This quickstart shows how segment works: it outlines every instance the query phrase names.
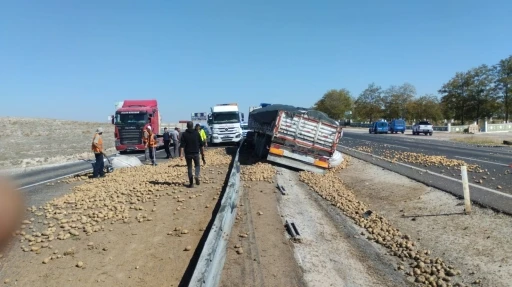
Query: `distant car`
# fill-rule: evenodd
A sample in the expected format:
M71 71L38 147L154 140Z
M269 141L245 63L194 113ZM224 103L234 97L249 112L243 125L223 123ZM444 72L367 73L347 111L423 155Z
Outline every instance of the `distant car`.
M412 126L412 134L414 135L418 135L421 133L432 136L433 132L433 125L427 121L421 121Z
M379 122L374 122L370 128L369 127L369 131L370 135L372 133L376 134L385 133L387 134L388 132L388 123L384 121L377 121Z
M401 132L402 134L404 133L406 128L406 124L404 120L396 119L397 120L392 120L389 124L389 128L388 128L390 133L396 133Z

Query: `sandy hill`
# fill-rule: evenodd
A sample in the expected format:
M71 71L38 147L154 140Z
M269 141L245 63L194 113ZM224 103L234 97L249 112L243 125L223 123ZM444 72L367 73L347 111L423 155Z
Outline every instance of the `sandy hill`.
M104 135L105 149L109 152L114 152L114 126L108 123L85 122L64 120L29 118L0 117L0 128L2 132L0 139L0 169L24 168L52 164L74 161L81 159L88 159L94 157L90 150L90 144L96 128L100 127L104 127Z

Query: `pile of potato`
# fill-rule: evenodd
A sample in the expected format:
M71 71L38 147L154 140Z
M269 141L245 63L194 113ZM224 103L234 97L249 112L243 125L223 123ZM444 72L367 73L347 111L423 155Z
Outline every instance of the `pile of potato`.
M483 172L483 170L477 165L473 164L469 164L462 160L452 159L448 158L445 156L428 155L419 153L407 152L401 152L386 150L384 153L383 157L393 162L404 162L413 163L421 165L428 167L432 166L441 167L453 167L456 169L460 169L460 166L465 165L467 166L468 171Z
M329 171L324 175L308 172L300 172L300 180L307 184L310 188L344 212L348 216L354 220L358 225L366 230L367 239L371 240L383 246L388 249L390 254L399 258L403 262L396 267L407 275L415 278L415 282L422 286L464 286L463 284L454 282L461 272L453 267L447 264L440 258L431 258L431 250L421 250L409 235L403 234L397 229L392 226L386 219L374 212L370 213L366 211L370 210L366 204L356 199L355 195L345 187L335 171Z
M117 170L103 178L97 179L84 179L84 177L74 177L74 181L83 180L83 183L72 188L72 192L61 197L54 199L39 207L33 206L27 209L31 218L23 221L20 229L15 232L14 236L18 236L22 251L39 254L45 252L48 256L42 262L47 265L51 260L63 258L66 254L61 255L51 250L59 241L109 230L109 225L136 222L142 223L152 221L151 213L156 211L156 205L159 199L165 197L171 197L182 206L186 201L194 199L196 195L187 195L183 184L188 183L187 169L184 162L179 159L175 159L166 164L155 166L147 165ZM225 170L219 172L226 172L232 158L219 150L206 150L207 166L226 166ZM202 183L224 184L222 181L216 182L207 175L215 173L214 169L203 168L201 178ZM147 210L145 206L153 204L151 208ZM179 206L176 211L180 210Z
M246 166L242 166L241 173L241 179L244 181L266 181L270 183L273 183L276 173L276 169L271 164L258 162L252 165Z

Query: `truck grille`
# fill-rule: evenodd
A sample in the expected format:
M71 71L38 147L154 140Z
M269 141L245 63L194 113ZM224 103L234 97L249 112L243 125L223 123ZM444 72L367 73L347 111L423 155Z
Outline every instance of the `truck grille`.
M218 133L221 134L231 134L236 133L236 128L232 127L234 128L222 128L218 129Z
M119 132L120 140L120 144L125 145L137 145L142 144L142 131L140 130L126 129L120 129Z

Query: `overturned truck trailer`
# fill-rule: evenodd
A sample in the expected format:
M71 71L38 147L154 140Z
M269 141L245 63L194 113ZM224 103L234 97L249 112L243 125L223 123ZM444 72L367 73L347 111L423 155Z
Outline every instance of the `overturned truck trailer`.
M260 158L273 162L303 170L319 173L323 173L328 169L341 164L343 160L341 153L336 150L339 141L342 135L342 130L336 121L330 118L324 113L317 111L285 105L274 104L251 111L248 118L249 129L254 132L253 142L256 155Z

